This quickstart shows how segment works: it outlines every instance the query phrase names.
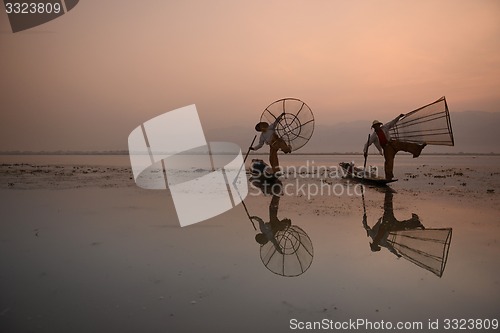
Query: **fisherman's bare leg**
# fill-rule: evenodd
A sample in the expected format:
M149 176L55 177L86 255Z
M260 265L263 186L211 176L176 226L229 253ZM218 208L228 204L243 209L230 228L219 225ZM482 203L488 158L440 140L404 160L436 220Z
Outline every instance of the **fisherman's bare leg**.
M271 202L269 206L269 210L270 222L274 222L279 221L278 216L277 218L278 210L279 206L280 196L276 195L273 194L273 196Z
M392 143L388 143L383 149L385 162L384 165L385 176L387 180L390 180L394 178L393 172L394 162L394 158L397 152L391 144Z
M282 150L285 153L289 153L291 152L291 148L288 145L283 139L279 137L275 134L274 136L272 145L277 147L277 148Z
M397 152L402 151L412 153L414 158L418 157L423 149L427 144L420 144L408 142L404 142L396 140L391 140L384 148L384 154L385 162L384 167L386 178L390 180L394 177L393 173L394 161L395 156Z
M270 152L269 159L273 173L280 171L279 164L278 156L277 154L279 149L280 148L274 145L270 145Z
M277 154L280 149L284 152L286 153L290 153L292 149L288 146L284 140L280 138L275 134L273 137L273 141L270 145L270 162L272 169L274 173L280 171L279 165L278 156Z
M420 144L408 142L405 142L394 140L390 142L392 143L391 144L396 151L403 151L407 152L412 153L414 158L418 157L423 149L426 145L427 144Z

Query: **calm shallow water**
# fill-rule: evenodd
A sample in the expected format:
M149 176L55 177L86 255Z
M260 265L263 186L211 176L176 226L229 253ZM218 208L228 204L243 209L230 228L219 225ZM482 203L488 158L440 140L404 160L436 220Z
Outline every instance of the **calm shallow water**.
M46 165L88 165L130 167L130 160L128 155L0 155L0 163L24 163ZM420 165L435 165L467 167L473 168L482 167L496 167L500 170L500 156L496 156L480 155L476 156L466 155L421 155L418 159L413 159L409 154L401 153L397 155L395 162L395 171L398 167ZM280 158L281 165L285 167L290 166L302 166L306 165L315 166L338 166L338 163L346 161L353 161L358 165L362 165L364 160L363 155L282 155L281 153ZM378 155L369 155L368 160L368 165L383 166L383 157ZM259 158L265 160L267 164L268 155L264 154L249 155L248 162L253 158Z
M363 196L291 197L280 197L276 215L279 220L287 219L307 233L314 250L311 266L297 277L283 277L266 268L260 257L260 246L255 239L256 232L242 205L211 220L185 228L179 227L171 199L162 192L141 190L136 188L63 190L59 191L31 190L1 190L0 257L0 331L75 332L103 331L146 332L253 332L257 330L289 332L289 319L308 321L327 319L338 321L354 320L423 322L425 328L429 320L442 322L447 318L499 318L500 270L498 259L500 252L500 208L488 204L488 200L496 201L498 189L489 197L482 188L470 193L464 190L456 195L446 195L450 189L423 181L422 177L394 184L395 194L368 187ZM390 216L398 221L410 220L415 213L425 229L453 228L446 265L441 277L405 257L400 257L383 247L377 253L371 250L366 228L374 228L380 218ZM431 168L445 168L498 170L498 157L463 157L431 156L414 159L403 157L396 161L399 172L404 173L426 164ZM269 222L272 196L247 197L245 204L250 214ZM498 184L498 175L471 173L468 183L492 182ZM414 247L423 252L433 250L425 241ZM418 193L410 192L412 182L420 187ZM366 211L366 226L362 223Z

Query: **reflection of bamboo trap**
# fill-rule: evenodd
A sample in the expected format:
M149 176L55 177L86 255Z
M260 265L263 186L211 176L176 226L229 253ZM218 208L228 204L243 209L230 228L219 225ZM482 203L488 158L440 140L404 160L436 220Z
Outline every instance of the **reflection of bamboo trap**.
M291 277L297 276L303 274L311 265L313 258L313 248L312 241L304 230L297 226L290 226L284 230L276 232L275 237L277 241L277 246L271 242L266 243L260 247L260 256L262 261L267 268L274 273L282 276ZM279 246L279 252L276 247Z
M421 267L433 273L439 277L442 276L445 268L452 236L452 228L444 228L442 229L420 229L396 231L390 232L388 240L392 245L404 258Z
M395 126L390 130L392 138L402 141L408 142L425 143L432 145L443 145L454 146L454 141L449 112L445 97L443 97L432 103L406 114L404 118L397 122Z

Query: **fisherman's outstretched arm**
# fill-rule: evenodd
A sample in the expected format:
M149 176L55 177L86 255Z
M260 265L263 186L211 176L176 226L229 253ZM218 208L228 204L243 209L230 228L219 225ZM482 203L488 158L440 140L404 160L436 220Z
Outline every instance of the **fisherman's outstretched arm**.
M272 128L276 128L275 127L279 122L285 114L284 112L280 114L272 124L271 123Z
M371 229L368 225L367 222L367 215L365 214L364 213L362 223L363 227L367 232L372 230Z
M383 155L383 151L380 145L376 139L376 134L374 131L370 136L369 140L365 143L363 151L366 156L368 153L368 149L371 144L374 144L379 151L380 154Z
M401 114L399 115L391 121L385 124L384 127L386 127L388 129L392 128L399 120L405 116L404 114Z
M251 216L250 218L253 220L257 220L257 221L259 224L260 230L264 230L265 228L265 223L260 217L256 216Z
M401 255L400 255L398 251L392 246L387 246L387 248L388 250L399 258L403 256Z
M364 215L363 218L363 228L364 228L366 232L366 236L369 237L374 236L372 237L373 239L376 235L371 228L371 227L368 226L366 218L366 215Z
M366 155L368 153L368 149L371 144L373 144L373 143L375 139L374 137L374 133L372 133L369 138L369 139L365 144L363 150L364 154Z
M261 146L262 148L265 142L265 139L263 135L261 135L259 139L259 141L258 145L254 146L255 147L250 147L250 150L257 150L261 148Z

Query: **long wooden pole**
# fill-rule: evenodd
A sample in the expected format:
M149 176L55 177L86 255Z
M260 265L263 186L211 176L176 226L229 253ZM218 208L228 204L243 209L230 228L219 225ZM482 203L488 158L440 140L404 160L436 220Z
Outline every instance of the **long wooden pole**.
M364 161L363 174L363 178L365 178L366 172L366 166L368 154L368 145L370 138L370 134L368 134L367 144L366 145L367 147L365 152L364 153Z

